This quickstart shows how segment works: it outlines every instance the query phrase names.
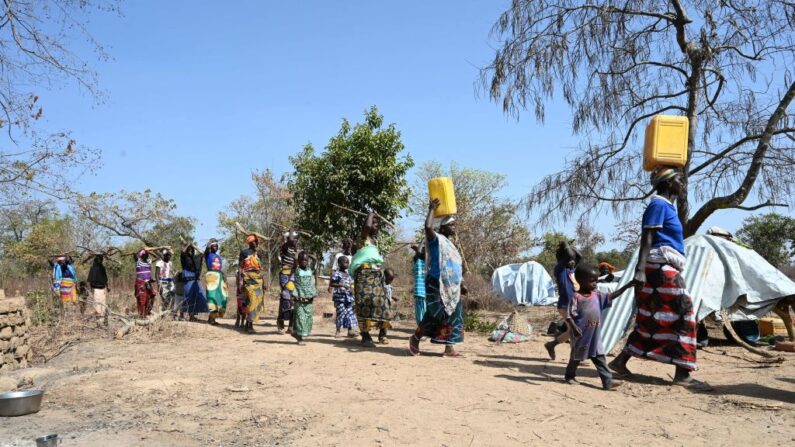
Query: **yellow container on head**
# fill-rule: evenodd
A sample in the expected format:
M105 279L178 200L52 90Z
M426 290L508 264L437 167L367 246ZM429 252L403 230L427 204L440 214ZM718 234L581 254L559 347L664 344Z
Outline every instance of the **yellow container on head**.
M644 170L651 171L661 165L677 167L683 167L687 161L687 144L689 125L689 118L682 116L656 115L649 123L646 129L643 162Z
M440 203L439 207L435 210L434 217L440 217L455 214L457 213L457 208L453 184L452 178L448 177L440 177L431 179L428 183L429 193L431 199L439 199Z

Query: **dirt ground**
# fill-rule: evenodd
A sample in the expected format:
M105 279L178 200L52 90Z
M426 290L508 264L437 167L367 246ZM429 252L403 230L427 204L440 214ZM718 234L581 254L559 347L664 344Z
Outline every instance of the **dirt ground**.
M738 359L746 355L740 347L711 347L698 353L701 369L695 376L713 386L710 392L697 392L669 385L673 367L640 360L629 362L638 379L612 392L601 391L594 367L585 364L580 371L581 385L565 385L561 380L568 354L561 345L557 361L547 361L541 344L548 339L540 335L523 345L491 344L484 335L468 334L461 359L441 358L442 347L423 343L423 356L408 357L406 349L412 326L409 321L396 325L389 345L363 350L356 339L334 339L333 320L321 316L330 309L317 309L314 333L306 346L298 346L290 336L277 334L273 319L264 320L254 335L239 334L228 319L215 328L202 323L168 322L156 330L140 330L123 340L110 340L106 335L72 346L46 364L0 377L47 389L41 412L18 418L0 418L0 446L31 446L36 436L57 433L65 446L121 445L139 446L400 445L449 446L532 445L720 445L794 445L795 433L795 354L781 365L763 366Z

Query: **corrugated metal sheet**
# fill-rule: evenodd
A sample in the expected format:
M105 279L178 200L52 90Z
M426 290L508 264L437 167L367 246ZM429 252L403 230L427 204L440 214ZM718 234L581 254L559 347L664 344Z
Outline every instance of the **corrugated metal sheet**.
M795 283L768 263L755 252L744 248L724 239L705 235L697 235L686 239L687 266L683 273L686 286L693 300L700 320L713 312L725 308L732 310L732 319L742 319L759 317L767 313L781 297L795 294ZM623 336L629 322L635 311L634 300L634 292L630 289L609 308L603 317L602 336L603 346L608 353ZM631 281L639 253L635 252L619 285L619 287ZM739 297L743 297L743 301L737 302Z

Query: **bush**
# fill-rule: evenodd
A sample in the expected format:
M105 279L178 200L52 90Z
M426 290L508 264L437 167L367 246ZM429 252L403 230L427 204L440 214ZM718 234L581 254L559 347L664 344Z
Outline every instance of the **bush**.
M469 313L464 315L464 330L468 332L476 332L484 334L489 334L497 328L497 324L493 322L486 322L480 319L480 318L477 314Z
M26 305L31 311L31 320L33 325L37 325L46 324L52 321L53 317L52 300L52 295L49 290L36 289L28 292L25 296Z

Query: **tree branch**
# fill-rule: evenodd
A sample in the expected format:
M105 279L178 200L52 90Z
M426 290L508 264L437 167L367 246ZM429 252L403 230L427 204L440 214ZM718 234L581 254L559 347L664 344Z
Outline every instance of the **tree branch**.
M720 197L715 197L706 202L693 216L688 223L685 236L692 235L710 215L719 209L737 208L747 197L755 183L763 164L766 153L770 146L770 143L778 125L786 115L787 109L795 96L795 82L792 82L773 113L769 118L752 159L751 164L740 186L731 194Z

